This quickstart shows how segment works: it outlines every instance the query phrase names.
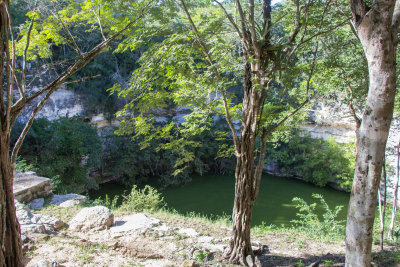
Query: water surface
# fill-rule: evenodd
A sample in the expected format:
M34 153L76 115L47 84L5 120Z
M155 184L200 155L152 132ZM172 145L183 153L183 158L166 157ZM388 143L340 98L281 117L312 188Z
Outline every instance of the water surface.
M298 210L292 200L295 197L300 197L310 203L318 201L311 197L314 192L323 195L328 204L332 208L337 205L345 206L339 215L339 220L345 220L349 198L349 194L331 189L327 187L321 188L299 180L263 175L261 182L259 196L255 204L253 214L253 225L264 223L278 225L289 225L291 220L296 219L296 214ZM180 213L185 214L192 212L209 216L220 216L226 214L231 214L233 206L234 188L235 180L233 176L206 175L204 176L195 176L191 182L183 186L167 188L161 191L168 206L176 210ZM129 192L129 188L123 186L115 183L108 183L100 186L100 190L90 193L91 198L103 197L107 194L112 197L115 195L121 195L125 192Z

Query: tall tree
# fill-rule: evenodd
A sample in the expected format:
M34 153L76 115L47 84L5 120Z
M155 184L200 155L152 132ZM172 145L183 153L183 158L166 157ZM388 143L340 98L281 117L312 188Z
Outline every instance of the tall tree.
M134 128L136 134L159 135L165 136L175 125L185 134L190 130L197 133L201 130L200 124L194 124L196 118L217 114L224 117L230 129L234 145L233 152L236 157L235 183L235 197L232 217L233 229L229 248L226 254L232 263L240 263L244 265L253 265L254 257L250 240L250 231L253 206L258 194L264 160L266 140L282 125L293 117L308 103L312 85L311 78L318 53L318 37L344 23L343 21L327 18L331 1L288 1L279 9L273 9L270 0L242 2L238 0L231 3L221 3L215 0L206 3L202 2L180 0L179 4L185 18L180 18L175 28L169 35L164 35L164 40L157 43L142 56L140 69L135 71L129 88L122 90L120 85L113 88L123 95L134 99L126 107L125 111L135 111L133 123L125 122L121 123L121 132L129 133ZM193 112L185 117L188 123L177 124L171 123L156 132L148 123L150 113L171 100L180 106L190 106ZM236 102L230 88L234 83L231 75L243 75L242 99ZM171 142L165 146L182 148L183 140ZM234 124L236 119L240 119L241 126L239 131ZM303 45L314 42L308 49L302 50ZM232 32L238 37L232 38Z
M366 1L362 0L350 0L350 6L353 16L353 23L361 43L368 63L369 77L369 88L365 106L359 126L356 131L357 139L357 154L356 165L348 212L346 232L346 266L371 266L372 231L375 214L378 189L384 160L385 148L393 113L396 85L396 49L398 41L398 29L400 21L400 0L386 0Z
M106 4L102 5L99 1L95 3L87 1L78 4L74 3L63 13L55 12L54 16L49 17L49 21L40 21L39 12L32 12L30 16L31 20L16 37L13 31L8 0L1 0L0 5L0 83L2 87L0 91L0 230L0 266L23 266L22 257L22 252L19 223L16 217L13 192L13 183L18 151L38 112L54 91L62 85L71 81L69 78L76 72L88 64L91 60L108 46L111 41L119 37L122 33L138 23L152 1L139 2L131 5L136 9L135 16L129 19L123 17L115 18L115 30L107 29L111 37L106 38L102 29L104 40L91 49L84 51L78 47L66 24L68 24L60 17L64 14L70 21L80 19L90 23L90 19L93 14L92 9L96 6L94 14L97 24L101 25L101 16L100 10L104 11L111 8ZM57 45L64 42L71 45L78 55L70 65L66 66L52 81L45 85L37 91L33 91L29 85L28 72L28 61L40 57L46 57L50 51L49 44L53 43ZM10 134L14 124L22 112L28 105L34 105L30 116L14 146L10 148ZM65 38L55 31L58 29L64 32ZM110 15L111 10L105 14ZM23 47L18 51L18 46ZM51 27L46 29L46 25Z

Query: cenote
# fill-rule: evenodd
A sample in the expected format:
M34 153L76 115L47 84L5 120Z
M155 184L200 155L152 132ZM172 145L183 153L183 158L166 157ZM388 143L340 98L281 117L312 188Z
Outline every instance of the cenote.
M260 187L259 197L255 203L253 214L253 225L257 225L262 223L278 225L289 225L292 220L296 218L296 214L298 210L292 200L295 197L299 197L310 203L319 201L311 197L313 193L321 194L331 208L338 206L344 206L338 217L339 220L345 220L349 198L349 194L344 192L337 191L328 187L321 188L299 180L263 175ZM194 213L212 217L231 214L233 205L234 189L234 176L206 175L204 176L195 176L190 183L183 186L166 188L161 191L168 208L173 209L182 214ZM101 185L99 190L90 192L89 195L92 200L99 197L104 198L106 194L111 197L128 193L130 188L112 182ZM321 213L321 208L316 210Z

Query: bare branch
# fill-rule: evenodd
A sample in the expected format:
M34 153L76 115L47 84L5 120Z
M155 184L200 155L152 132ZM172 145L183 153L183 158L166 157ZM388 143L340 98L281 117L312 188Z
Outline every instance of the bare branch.
M12 150L11 157L11 163L14 167L15 166L17 157L19 150L22 145L23 141L32 125L35 119L37 114L40 110L44 104L55 90L57 89L57 87L53 87L52 89L48 91L44 98L40 101L32 112L32 113L28 121L25 125Z
M249 0L249 26L251 38L253 49L258 60L259 58L260 60L260 51L259 46L257 42L257 38L255 26L254 15L254 0Z
M96 74L98 75L84 77L80 79L71 81L64 82L62 85L64 85L76 83L82 82L86 80L93 79L101 76L100 74Z
M7 44L6 54L7 56L7 61L10 62L10 59L11 60L11 64L7 64L7 75L6 73L7 81L7 89L5 117L5 123L4 127L9 130L10 125L9 123L10 113L12 105L13 93L13 88L14 80L13 78L15 74L16 54L16 48L13 30L12 27L11 15L9 11L8 6L9 5L5 4L5 10L7 14L7 17L9 29L8 28L11 39L12 51L13 54L12 59L11 58L10 53L8 48L9 44ZM5 65L1 66L2 67Z
M26 81L27 63L27 53L30 45L30 41L32 29L34 24L34 19L32 19L28 27L28 30L26 40L26 44L23 53L23 63L22 61L23 66L22 71L21 90L22 90L21 95L22 98L25 97L26 87Z
M247 48L245 49L249 49L247 42L247 40L245 39L238 26L235 22L230 14L228 14L226 10L221 3L216 0L213 0L221 9L224 13L225 15L228 19L236 32L242 41L244 46Z
M243 36L247 43L248 48L246 49L250 48L250 46L252 42L251 38L248 33L245 16L241 5L239 0L236 0L236 5L239 13L239 17L241 22L242 32Z
M60 18L59 14L55 11L56 9L54 5L52 2L54 10L53 15L54 16L56 17L62 26L64 30L65 30L73 45L73 47L78 56L81 57L83 56L81 51L76 43L74 38L69 30L69 28L65 25L64 21Z
M98 7L98 11L97 13L94 9L93 12L96 17L100 28L100 32L103 38L103 40L106 40L106 38L104 34L103 28L101 22L100 11L100 7Z
M342 71L343 75L346 76L347 79L346 84L350 92L350 97L347 97L347 90L346 92L346 96L348 99L348 105L350 112L354 119L356 124L357 130L361 125L361 118L357 116L357 115L354 108L353 101L354 97L353 96L353 89L350 83L350 77L342 67L338 64L338 68Z

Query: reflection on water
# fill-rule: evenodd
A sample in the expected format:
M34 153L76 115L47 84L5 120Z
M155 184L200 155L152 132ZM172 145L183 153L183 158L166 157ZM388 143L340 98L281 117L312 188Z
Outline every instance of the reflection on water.
M320 188L310 184L297 180L264 175L261 182L259 196L254 205L253 217L252 221L254 225L264 222L268 225L271 224L279 225L283 224L288 225L290 221L296 218L296 214L298 210L292 200L295 197L301 197L309 203L317 201L311 197L313 193L321 194L332 209L337 205L345 206L339 215L339 220L345 220L349 197L348 193L341 192L328 188ZM231 214L233 205L234 189L234 177L230 176L226 176L207 175L193 177L193 181L183 186L168 188L162 191L165 200L169 208L175 209L179 212L184 214L192 212L209 216L220 216L225 214ZM107 194L112 197L115 195L120 195L130 189L114 183L108 183L101 186L100 190L90 193L91 198L103 197Z

